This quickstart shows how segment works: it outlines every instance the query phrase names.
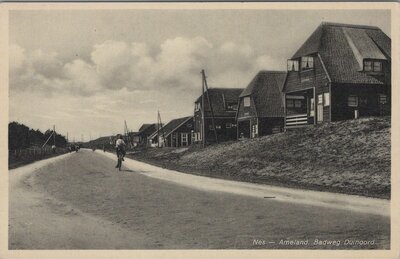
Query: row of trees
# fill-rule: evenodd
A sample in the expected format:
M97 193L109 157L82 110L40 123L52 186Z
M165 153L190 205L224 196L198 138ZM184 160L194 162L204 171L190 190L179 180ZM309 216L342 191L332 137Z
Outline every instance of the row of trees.
M27 148L34 146L39 146L41 147L50 136L53 132L53 130L48 130L43 133L39 130L31 129L25 125L17 122L11 122L8 126L9 150L13 150ZM67 139L63 135L55 133L55 145L58 147L66 147L67 143ZM53 145L54 142L52 138L48 143L49 145Z

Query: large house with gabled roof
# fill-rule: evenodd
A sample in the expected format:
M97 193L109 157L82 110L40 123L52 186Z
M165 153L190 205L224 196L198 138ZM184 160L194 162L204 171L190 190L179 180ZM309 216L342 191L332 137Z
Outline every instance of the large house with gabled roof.
M391 90L391 40L379 27L330 23L322 23L288 61L288 72L283 89L285 108L285 127L290 128L333 121L349 119L365 116L377 116L390 114Z
M202 116L202 95L195 101L194 122L194 130L192 135L193 143L199 143L203 141L203 135L205 143L214 143L218 140L220 142L237 139L236 116L238 105L238 100L243 88L210 88L203 93L204 100L204 120ZM214 127L212 122L214 118ZM215 132L213 131L215 126Z
M237 130L238 138L253 138L283 131L284 127L284 110L282 89L286 76L286 71L260 71L243 91L240 95L237 116Z

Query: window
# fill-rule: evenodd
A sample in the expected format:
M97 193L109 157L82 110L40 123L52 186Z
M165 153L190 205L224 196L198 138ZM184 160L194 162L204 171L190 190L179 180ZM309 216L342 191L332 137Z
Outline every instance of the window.
M374 65L373 70L376 72L381 72L382 70L382 63L379 61L374 61Z
M369 72L382 72L382 62L380 61L364 60L364 71Z
M236 103L227 103L227 110L231 110L236 111L238 107L238 104Z
M302 70L306 70L313 69L314 65L313 61L313 57L309 56L306 56L301 58L301 68Z
M244 107L250 107L250 97L248 96L246 97L244 97Z
M288 108L301 108L302 106L302 100L296 99L287 99L286 106Z
M292 99L288 99L286 102L286 107L289 108L293 108L294 106L294 100Z
M287 63L287 70L290 71L299 71L299 61L295 60L288 60Z
M195 102L195 111L199 111L201 107L201 105L198 101L196 104Z
M315 115L314 109L316 108L314 108L315 106L314 98L311 98L310 101L310 117L316 116Z
M217 130L221 129L221 125L215 125L215 127ZM209 126L209 130L213 130L213 126L211 123Z
M358 100L357 96L351 95L348 98L348 106L351 107L357 107L358 105Z
M367 105L368 100L366 96L360 96L359 99L359 104L362 105Z
M364 71L373 71L372 68L372 61L364 61Z
M329 106L330 104L330 93L324 93L324 106Z
M379 104L387 104L387 95L383 94L380 94L379 97Z
M188 133L182 133L181 138L182 146L187 146L188 144Z
M323 104L323 95L321 94L319 95L318 96L318 104Z

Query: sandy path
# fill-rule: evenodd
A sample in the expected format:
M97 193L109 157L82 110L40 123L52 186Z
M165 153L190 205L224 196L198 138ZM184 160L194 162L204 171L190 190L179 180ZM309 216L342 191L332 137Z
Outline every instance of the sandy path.
M319 206L329 208L342 209L390 217L390 200L335 193L306 190L289 188L267 185L234 181L182 173L175 171L162 168L127 158L123 165L129 168L140 172L147 176L171 182L185 186L205 191L222 192L249 196L264 199L267 197L272 198L276 201ZM105 153L101 151L96 151L114 160L116 155L109 153Z
M10 203L9 210L9 249L23 248L24 249L102 249L109 247L116 249L129 246L132 242L145 247L145 241L137 237L140 235L132 235L132 233L121 228L117 225L109 221L84 213L68 204L60 201L42 192L35 191L31 186L34 184L33 177L34 172L40 171L44 166L48 166L61 161L67 157L75 154L67 154L61 156L40 161L40 162L21 167L10 171L9 184L10 194L9 199Z
M390 240L390 219L384 216L294 202L284 202L273 199L219 190L222 185L211 185L213 189L208 190L203 179L190 183L198 187L153 177L162 172L155 170L146 171L138 165L126 167L119 173L114 167L116 162L96 152L82 150L82 151L47 161L39 167L35 166L10 171L10 210L9 245L11 249L192 249L256 248L261 249L329 249L334 247L330 245L298 247L279 245L279 240L294 239L307 239L311 243L317 238L323 240L371 240L373 244L365 246L344 245L339 249L382 249L389 248ZM254 245L254 239L265 240L267 245Z

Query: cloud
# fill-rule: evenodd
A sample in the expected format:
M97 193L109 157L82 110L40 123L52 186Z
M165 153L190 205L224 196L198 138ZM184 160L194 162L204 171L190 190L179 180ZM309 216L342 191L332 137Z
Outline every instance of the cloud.
M253 75L262 69L278 69L281 63L273 59L265 53L257 53L250 45L228 42L218 45L213 44L203 37L187 38L181 36L163 41L158 47L153 47L141 42L130 42L108 40L104 42L93 46L88 60L81 59L61 60L55 52L47 52L39 49L30 52L17 45L10 45L10 87L12 91L26 90L42 92L51 94L57 91L74 95L89 96L106 91L119 91L123 89L130 91L158 91L165 92L190 91L198 88L201 69L206 69L209 79L210 86L227 87L245 87Z

